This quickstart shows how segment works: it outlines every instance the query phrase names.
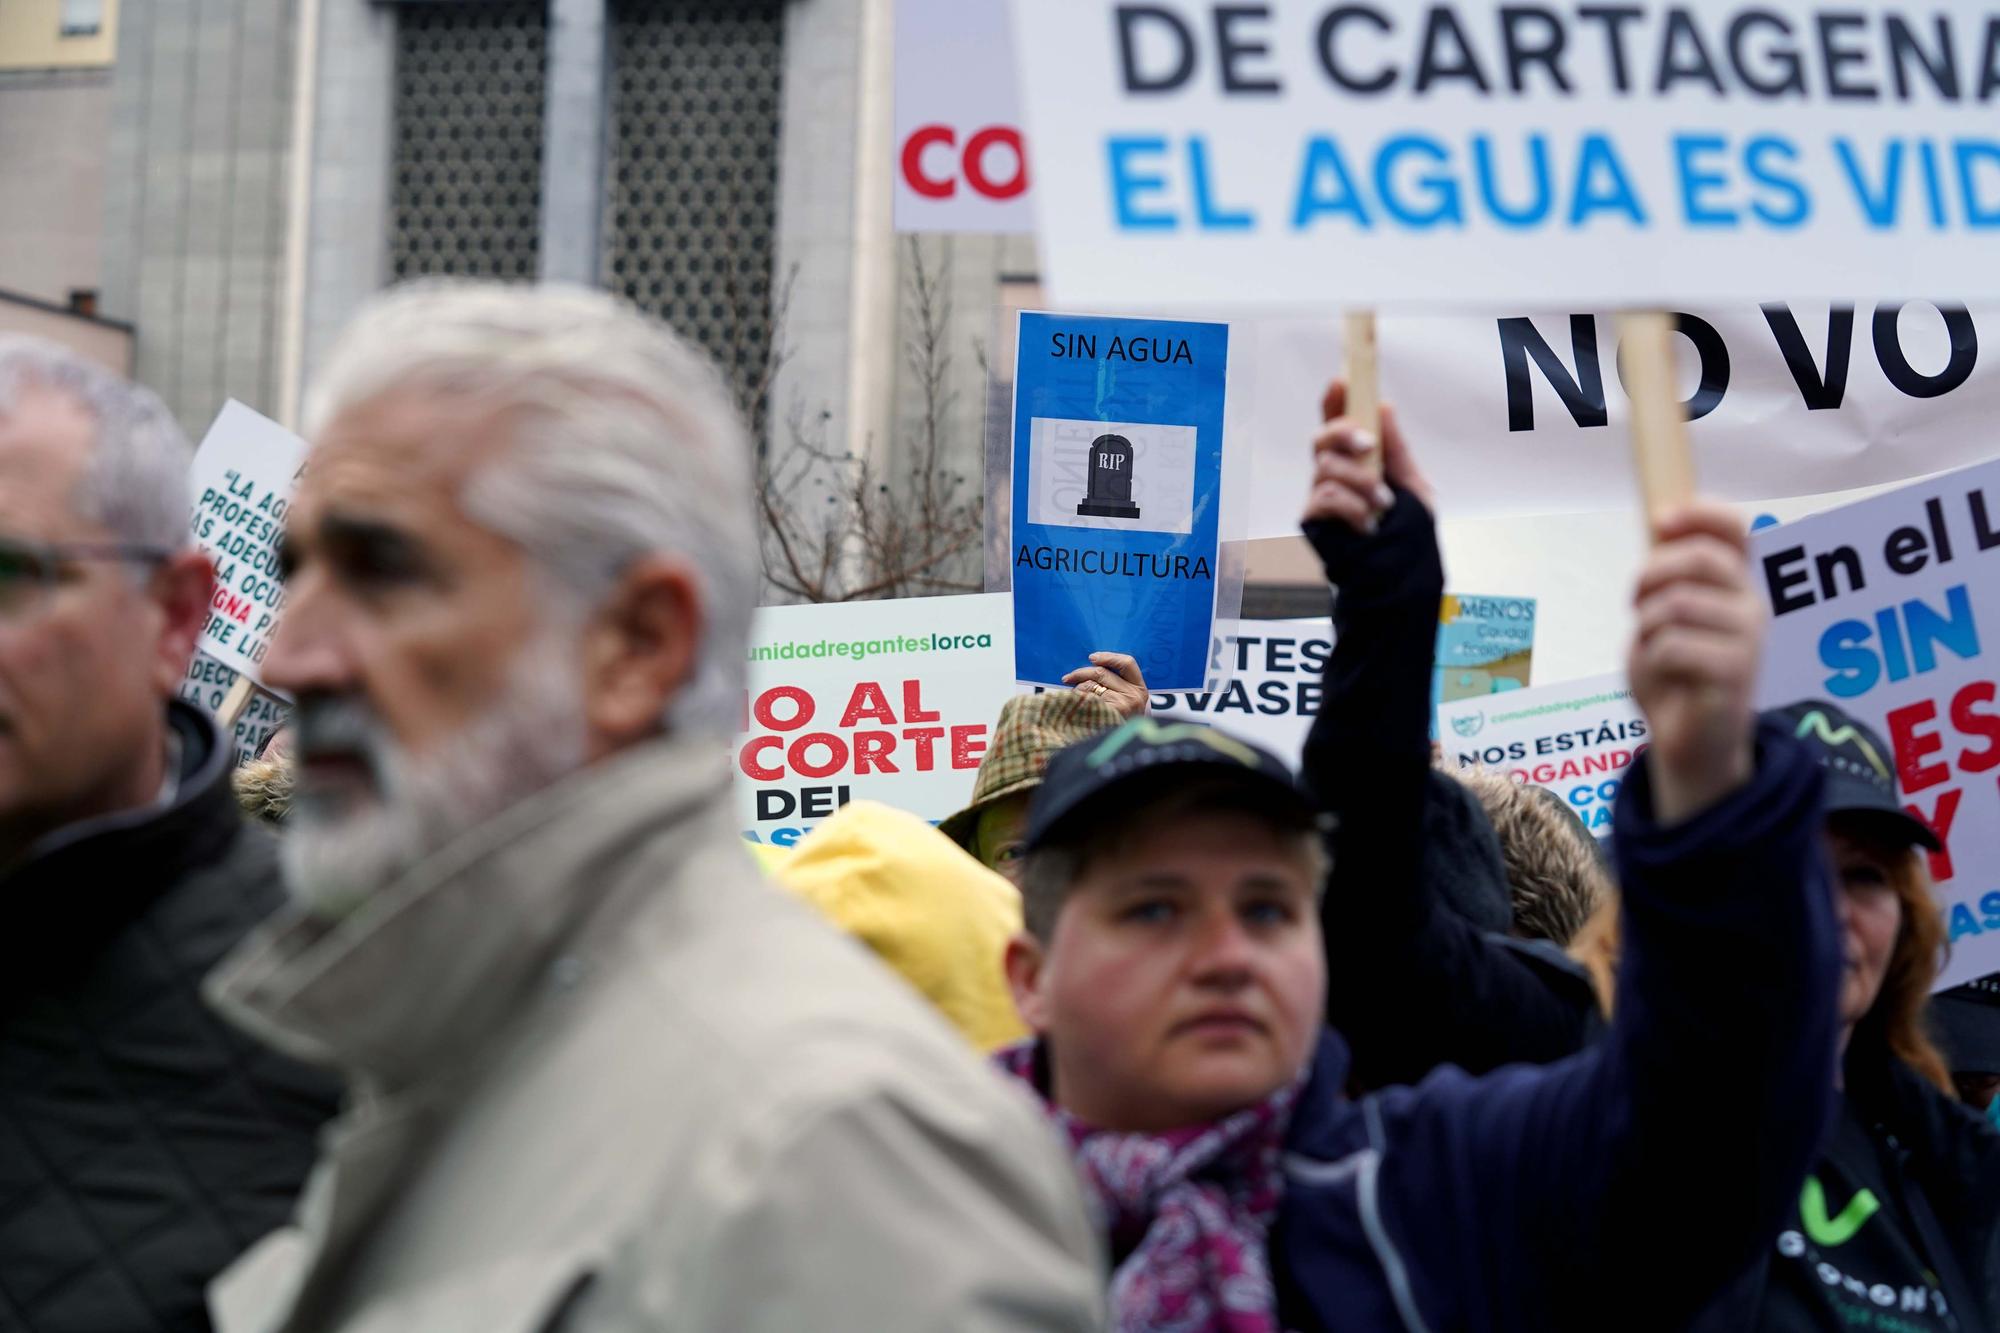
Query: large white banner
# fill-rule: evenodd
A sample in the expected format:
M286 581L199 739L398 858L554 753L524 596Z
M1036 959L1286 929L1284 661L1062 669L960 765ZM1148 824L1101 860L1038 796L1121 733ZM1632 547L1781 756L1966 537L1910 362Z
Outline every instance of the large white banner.
M895 145L894 226L899 232L1027 232L1033 229L1028 155L1021 132L1011 30L1004 0L895 0Z
M2000 699L1996 699L1996 617L2000 615L2000 461L1971 468L1759 533L1754 548L1758 576L1774 611L1758 700L1766 709L1814 700L1827 706L1817 730L1825 741L1848 745L1856 761L1895 781L1907 810L1928 825L1946 845L1929 863L1948 917L1952 955L1940 985L1955 984L2000 969ZM1875 731L1875 741L1853 734L1843 716Z
M761 608L753 624L746 691L736 744L736 796L741 826L749 839L788 847L850 799L878 800L938 822L965 805L1001 705L1015 691L1011 598L1006 594Z
M1612 306L1821 297L2000 296L2000 38L2000 15L1983 3L1638 0L1628 5L1523 5L1481 0L1426 5L1286 0L1250 5L1014 0L1024 106L1036 153L1038 213L1053 298L1065 305L1115 309L1565 303Z
M1821 301L1708 309L1683 315L1677 346L1681 395L1693 417L1690 430L1701 488L1720 499L1754 501L1858 489L1962 466L2000 453L2000 305L1831 304ZM1621 509L1637 502L1624 394L1611 315L1582 313L1488 317L1383 316L1379 326L1382 386L1438 495L1440 514L1456 519ZM1232 343L1246 359L1247 425L1253 457L1249 536L1295 534L1310 471L1310 446L1324 386L1343 363L1338 321L1266 319L1232 325Z

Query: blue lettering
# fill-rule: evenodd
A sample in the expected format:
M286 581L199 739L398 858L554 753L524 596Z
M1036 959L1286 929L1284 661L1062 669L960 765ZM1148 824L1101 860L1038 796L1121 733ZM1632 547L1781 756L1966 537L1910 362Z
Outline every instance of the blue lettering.
M1316 135L1309 139L1293 220L1294 230L1302 230L1321 214L1347 214L1363 231L1372 228L1372 221L1358 193L1337 142L1331 137ZM1323 178L1327 187L1323 193L1321 184Z
M1188 145L1191 179L1201 227L1208 230L1221 231L1249 231L1254 225L1254 215L1248 210L1228 211L1215 205L1211 184L1207 143L1204 137L1197 135L1190 138Z
M1531 168L1533 203L1525 208L1513 208L1500 198L1499 173L1494 161L1491 138L1484 134L1475 135L1472 141L1479 186L1484 204L1496 220L1509 227L1526 228L1545 223L1553 206L1547 138L1537 132L1527 138Z
M2000 192L1996 192L1993 202L1987 202L1974 173L1976 164L1982 161L1992 167L2000 167L2000 145L1990 142L1960 140L1953 146L1961 190L1964 197L1968 225L1977 228L2000 227Z
M1410 134L1396 136L1384 143L1376 156L1375 185L1385 210L1403 224L1415 228L1425 228L1441 224L1463 226L1462 208L1456 181L1448 174L1435 172L1417 175L1413 181L1429 194L1429 206L1420 210L1399 199L1396 178L1397 167L1407 157L1420 157L1435 163L1449 162L1447 150L1436 140L1426 136Z
M1979 909L1982 917L1981 926L1987 930L2000 929L2000 890L1984 894L1979 900Z
M1852 146L1845 137L1833 140L1833 145L1869 224L1876 229L1890 229L1895 227L1900 200L1904 143L1898 138L1887 142L1882 186L1879 195L1870 190Z
M1178 219L1173 212L1141 212L1134 197L1143 193L1165 192L1166 177L1156 174L1142 175L1135 173L1130 159L1137 154L1146 153L1164 155L1168 147L1166 140L1158 136L1118 137L1107 139L1112 190L1116 201L1118 227L1130 231L1172 231L1178 228Z
M1648 226L1648 218L1627 176L1612 142L1604 133L1593 133L1583 136L1569 220L1571 226L1581 226L1595 211L1622 213L1638 227ZM1599 176L1606 178L1601 186L1596 180Z
M1908 625L1910 647L1914 661L1914 674L1923 674L1937 668L1936 645L1942 644L1960 659L1969 660L1980 654L1979 637L1967 589L1963 584L1947 590L1947 612L1942 616L1923 601L1914 600L1904 603L1903 613Z
M1791 206L1784 212L1761 201L1753 202L1752 211L1760 220L1774 227L1789 228L1800 226L1811 216L1811 203L1806 191L1795 181L1767 163L1765 158L1775 156L1794 163L1799 155L1796 146L1781 137L1766 135L1751 139L1745 149L1745 169L1752 180L1787 197Z
M1734 210L1710 205L1702 199L1707 192L1729 184L1725 174L1698 166L1695 159L1698 154L1723 153L1727 148L1727 142L1721 135L1676 135L1674 140L1684 215L1689 226L1732 228L1739 225L1739 216Z
M1929 141L1922 141L1918 147L1933 230L1943 230L1947 222L1942 180L1938 165L1935 145Z
M1982 934L1982 929L1966 905L1961 903L1953 905L1950 914L1950 940L1954 943L1963 936Z
M1827 627L1819 640L1819 656L1822 664L1836 672L1825 681L1826 689L1838 698L1852 698L1864 694L1876 684L1880 673L1880 666L1874 654L1863 647L1871 636L1870 626L1859 620L1843 620Z
M1901 626L1892 607L1876 612L1876 624L1882 636L1881 653L1886 664L1889 679L1893 682L1907 679L1911 674Z

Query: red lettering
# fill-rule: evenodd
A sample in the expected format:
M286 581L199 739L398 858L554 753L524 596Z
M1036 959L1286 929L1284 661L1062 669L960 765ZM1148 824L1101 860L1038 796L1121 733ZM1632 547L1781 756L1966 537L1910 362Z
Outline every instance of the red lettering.
M968 182L978 194L996 200L1016 198L1027 190L1029 182L1025 151L1018 131L1010 127L995 126L980 130L967 141L963 156L964 171ZM1014 175L1007 181L997 182L987 175L985 165L988 150L996 145L1004 145L1012 150L1015 166Z
M904 736L915 744L916 754L914 769L920 772L931 772L935 766L933 743L945 734L944 727L914 727L905 729Z
M1934 701L1922 700L1891 711L1887 716L1899 783L1906 794L1913 794L1946 781L1950 775L1949 767L1943 763L1926 765L1923 759L1942 750L1942 737L1936 734L1918 735L1918 728L1936 720L1937 713Z
M951 764L953 769L976 769L986 748L986 724L955 725L950 728L952 757Z
M1958 767L1965 773L1983 773L2000 765L2000 715L1974 710L1977 704L1992 705L1995 699L1996 687L1993 681L1979 681L1968 685L1954 697L1950 711L1952 723L1959 732L1985 741L1984 748L1976 751L1969 748L1962 750L1958 759Z
M1951 879L1954 873L1949 841L1962 795L1961 789L1953 788L1940 794L1937 799L1934 812L1927 816L1916 802L1905 805L1907 812L1930 828L1944 846L1944 850L1928 854L1930 872L1933 880L1940 883Z
M920 698L921 680L906 680L903 684L904 722L934 722L940 720L941 714L936 711L927 711L923 709Z
M954 131L946 126L933 124L920 127L906 140L901 155L901 167L906 182L913 191L926 198L945 199L953 196L956 186L955 179L931 177L924 172L922 160L925 150L937 144L955 148L956 138Z
M803 777L817 779L828 777L846 766L849 754L847 745L838 735L825 732L814 732L796 738L789 747L788 758L793 772ZM825 746L829 752L829 759L823 764L814 764L807 758L814 745Z
M839 723L841 728L853 728L860 719L895 725L896 717L879 683L863 682L856 686Z
M760 725L775 731L789 731L799 729L808 723L814 715L816 706L811 695L800 687L780 686L768 690L758 696L753 706L753 714ZM773 705L781 699L793 702L796 712L789 718L780 720L777 716Z
M888 757L895 749L896 739L894 733L887 731L860 731L853 736L854 773L858 776L875 771L895 773L900 771Z
M753 738L742 747L739 759L740 768L748 777L758 781L777 781L785 776L783 768L766 767L758 758L758 752L765 747L782 747L780 737L767 735Z

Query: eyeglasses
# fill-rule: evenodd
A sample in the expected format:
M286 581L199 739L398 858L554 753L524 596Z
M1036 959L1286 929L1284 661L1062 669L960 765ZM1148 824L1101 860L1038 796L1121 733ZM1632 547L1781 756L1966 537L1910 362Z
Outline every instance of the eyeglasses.
M36 612L68 574L70 566L82 561L111 561L156 565L168 559L172 553L162 548L130 543L87 543L43 544L0 538L0 622L18 620Z

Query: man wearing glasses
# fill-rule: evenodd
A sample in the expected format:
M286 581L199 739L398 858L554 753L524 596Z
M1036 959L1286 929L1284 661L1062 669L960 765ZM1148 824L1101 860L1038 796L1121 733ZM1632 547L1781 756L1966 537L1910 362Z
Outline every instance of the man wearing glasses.
M271 838L242 824L229 787L230 749L209 717L175 698L209 608L211 563L188 539L188 443L155 396L40 340L0 336L0 908L0 1324L42 1332L206 1330L203 1288L212 1275L284 1216L312 1161L316 1128L335 1108L332 1083L241 1038L202 1007L198 983L214 962L282 900Z

